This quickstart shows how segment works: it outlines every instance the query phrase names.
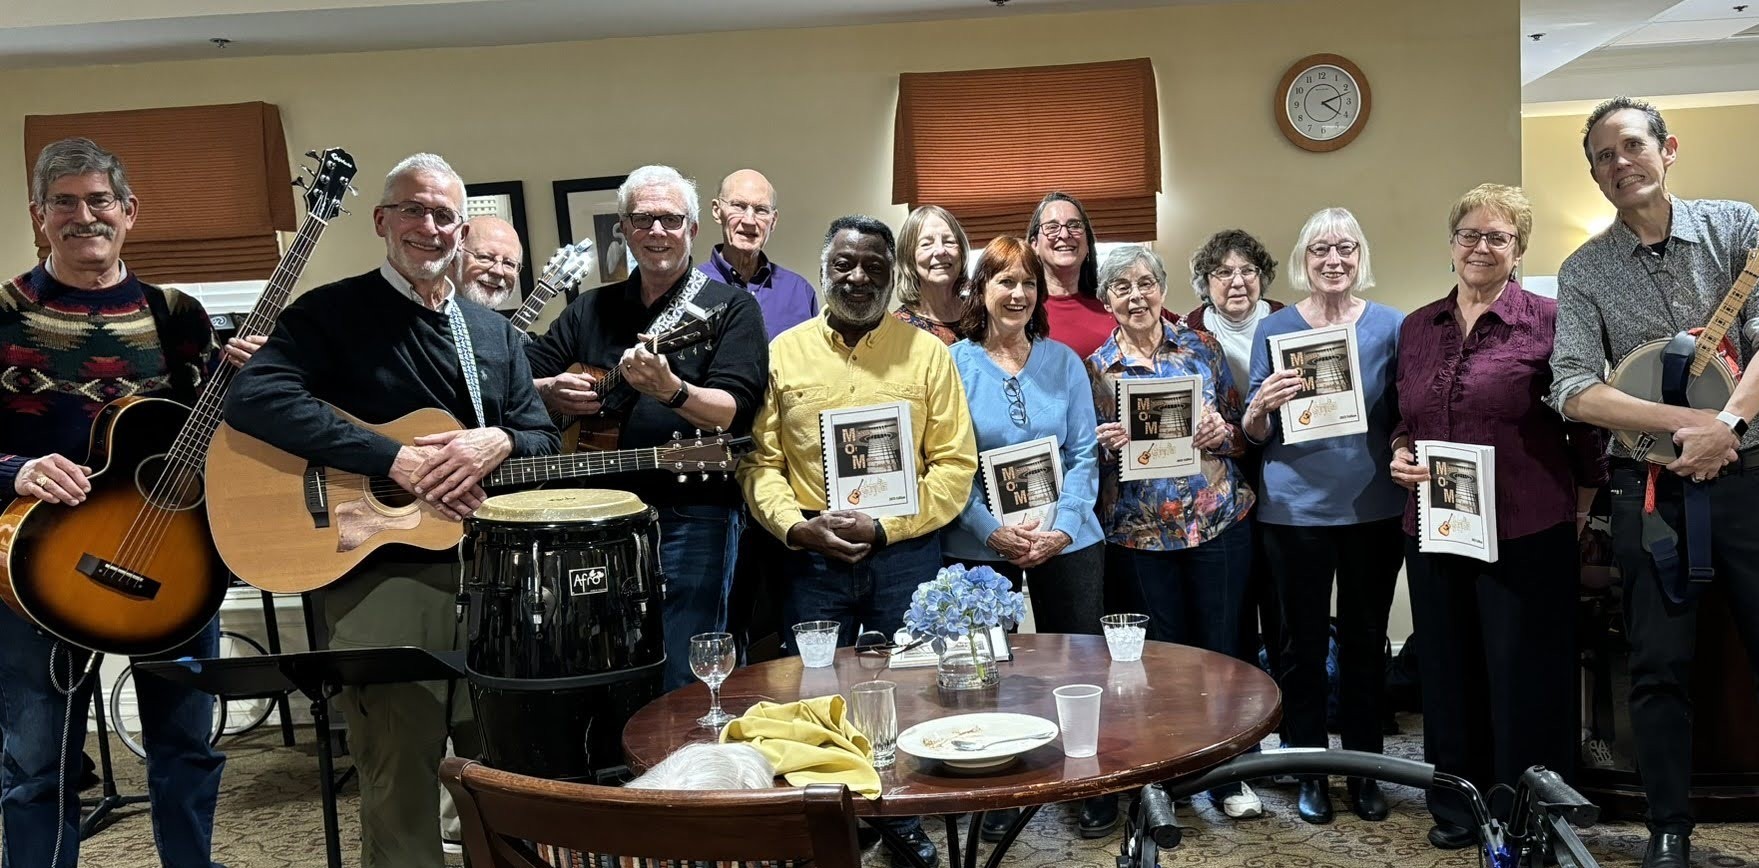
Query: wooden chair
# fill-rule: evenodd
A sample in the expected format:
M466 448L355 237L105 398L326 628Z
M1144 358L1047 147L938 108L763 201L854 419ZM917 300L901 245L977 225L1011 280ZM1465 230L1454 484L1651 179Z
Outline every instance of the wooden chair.
M860 868L852 795L843 785L816 784L807 787L741 791L675 791L630 789L553 781L510 773L458 758L446 758L440 768L440 778L454 798L462 825L465 850L474 868L550 868L536 853L534 844L626 858L715 862L809 861L819 868Z

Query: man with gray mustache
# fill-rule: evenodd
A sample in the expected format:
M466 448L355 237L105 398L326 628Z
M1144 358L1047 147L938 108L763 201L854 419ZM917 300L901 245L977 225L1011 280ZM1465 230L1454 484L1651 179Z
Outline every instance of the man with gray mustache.
M468 239L459 244L456 262L458 287L466 297L488 307L498 309L512 297L516 298L523 258L523 249L516 230L508 221L496 216L481 216L468 220Z

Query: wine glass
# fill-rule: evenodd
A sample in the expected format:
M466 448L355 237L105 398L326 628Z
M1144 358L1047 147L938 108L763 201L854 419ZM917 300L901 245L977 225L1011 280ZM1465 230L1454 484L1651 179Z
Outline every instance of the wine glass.
M719 688L735 666L735 646L732 634L725 632L711 632L693 635L690 640L690 665L694 674L708 686L711 698L711 707L707 714L697 719L698 724L705 727L719 728L735 718L721 709L719 695Z

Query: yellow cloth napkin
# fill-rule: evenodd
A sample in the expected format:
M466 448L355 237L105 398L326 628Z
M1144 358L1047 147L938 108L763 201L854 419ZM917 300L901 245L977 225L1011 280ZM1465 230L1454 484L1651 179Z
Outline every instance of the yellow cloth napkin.
M841 783L865 798L878 798L881 789L879 776L872 763L872 750L868 738L851 724L846 716L845 701L841 695L829 695L787 703L759 702L723 728L721 742L747 742L760 751L788 783L797 787L815 783Z

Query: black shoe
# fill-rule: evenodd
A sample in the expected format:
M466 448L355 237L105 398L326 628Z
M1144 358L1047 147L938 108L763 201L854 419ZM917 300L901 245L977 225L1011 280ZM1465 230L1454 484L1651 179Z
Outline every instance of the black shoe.
M933 842L919 825L902 834L905 844L930 868L938 865L938 850ZM914 864L906 857L894 850L890 860L892 868L915 868Z
M81 754L81 770L75 785L76 790L83 791L98 787L102 782L97 773L97 765L88 754Z
M1676 833L1656 833L1651 836L1642 864L1642 868L1687 868L1689 861L1689 835Z
M1347 789L1350 797L1352 810L1362 819L1373 822L1385 821L1389 813L1389 808L1376 780L1360 778L1348 778Z
M857 840L858 846L862 851L871 848L883 839L880 833L865 823L857 824Z
M994 843L1002 840L1020 812L1018 808L1002 808L988 811L983 816L980 833L983 840Z
M1298 813L1305 822L1316 824L1328 824L1332 822L1334 815L1333 805L1329 794L1327 778L1322 777L1304 779L1300 782L1297 798Z
M1112 833L1120 823L1119 795L1113 794L1104 796L1085 799L1082 804L1078 825L1078 832L1081 837L1087 839L1102 838Z
M1460 850L1474 845L1478 842L1476 832L1468 828L1445 822L1437 822L1428 832L1428 840L1435 848L1443 850Z

